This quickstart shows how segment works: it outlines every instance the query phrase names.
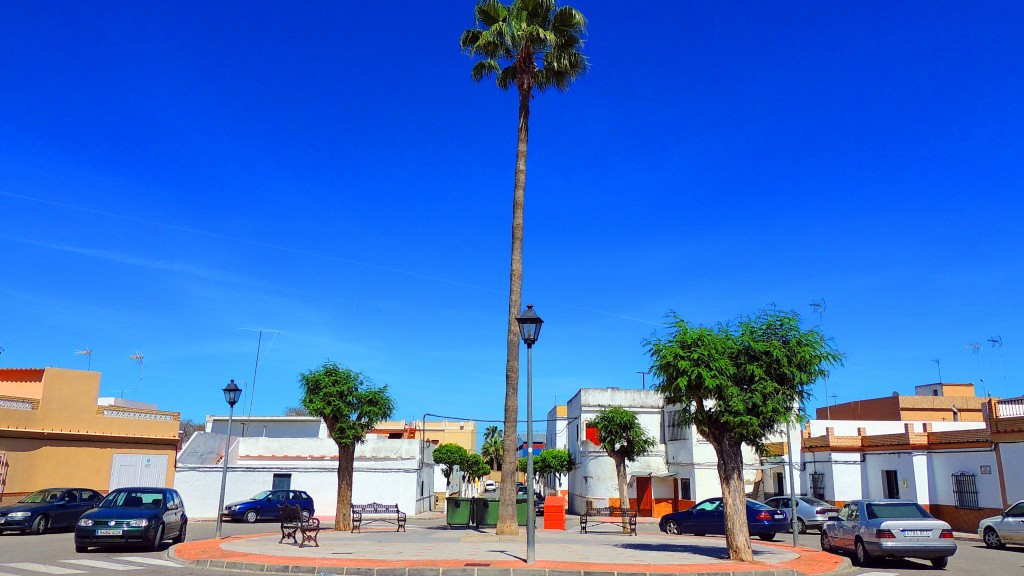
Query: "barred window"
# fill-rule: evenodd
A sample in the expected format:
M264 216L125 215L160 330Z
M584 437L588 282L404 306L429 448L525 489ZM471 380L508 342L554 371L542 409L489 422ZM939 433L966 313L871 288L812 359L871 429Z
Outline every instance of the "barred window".
M976 477L973 473L965 472L959 472L952 475L952 480L954 503L955 507L965 509L970 509L974 510L979 509Z
M820 500L825 500L824 479L824 474L821 472L813 472L810 474L811 492L811 496Z
M665 437L666 441L688 440L688 434L689 426L682 425L678 422L680 410L665 412Z

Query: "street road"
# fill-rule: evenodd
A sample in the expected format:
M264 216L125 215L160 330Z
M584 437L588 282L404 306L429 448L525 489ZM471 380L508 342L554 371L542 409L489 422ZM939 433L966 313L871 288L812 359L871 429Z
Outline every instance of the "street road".
M131 548L95 550L87 554L75 554L72 532L65 531L38 536L9 534L0 536L0 576L39 576L43 574L75 576L111 576L134 572L140 576L226 576L239 573L213 570L201 570L176 564L167 559L166 551L170 544L166 542L161 552L146 552ZM872 566L845 572L843 576L900 576L959 575L999 576L1024 573L1024 547L1010 547L1000 550L987 550L982 543L959 541L957 555L952 557L946 570L935 570L928 562L911 560L877 562ZM254 533L274 533L277 529L277 523L258 523L253 525L241 524L224 524L225 536ZM189 527L189 541L213 537L215 524L211 522L193 522ZM798 537L798 545L819 549L819 535L813 532ZM410 519L409 525L443 525L443 519L429 520ZM658 533L657 524L642 522L637 531ZM791 542L791 534L780 534L775 541L787 544ZM571 531L578 524L576 518L570 516L568 523Z

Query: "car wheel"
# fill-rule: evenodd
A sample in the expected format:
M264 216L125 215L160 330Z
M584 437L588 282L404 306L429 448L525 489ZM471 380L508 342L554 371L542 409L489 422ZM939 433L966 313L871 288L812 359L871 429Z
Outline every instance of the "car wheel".
M164 526L160 523L156 528L154 538L150 546L150 551L159 551L162 542L164 537Z
M312 513L311 511L307 509L303 509L302 511L301 509L301 516L303 521L307 521L312 517Z
M248 510L244 516L244 520L249 523L255 523L258 518L258 514L256 510Z
M679 525L677 521L673 520L668 520L666 523L666 533L678 535L682 533Z
M820 537L820 544L821 550L827 552L831 553L833 551L830 540L827 533L822 529Z
M986 546L990 548L1001 548L1005 547L1005 543L1001 539L997 532L992 528L985 528L983 539Z
M84 545L80 545L76 544L75 549L76 553L85 553L88 551L89 547Z
M931 563L935 568L940 569L945 569L948 564L948 557L940 557L931 559Z
M759 538L764 541L771 541L775 539L776 533L768 533L764 534L758 535Z
M31 528L31 532L35 534L42 534L46 531L48 524L48 518L44 515L39 515L32 524Z
M866 549L863 542L859 538L855 544L855 548L854 563L858 566L866 566L870 564L872 558L870 554Z
M185 542L186 538L187 528L187 520L186 522L182 522L179 533L172 541L175 544L179 544Z
M807 526L804 520L798 518L797 520L797 524L798 530L800 534L806 534L807 532Z

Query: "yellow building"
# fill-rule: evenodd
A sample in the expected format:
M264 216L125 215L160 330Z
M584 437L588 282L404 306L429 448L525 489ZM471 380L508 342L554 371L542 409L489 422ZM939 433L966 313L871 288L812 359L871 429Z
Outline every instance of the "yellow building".
M71 486L92 488L104 492L115 487L131 485L173 486L175 458L179 444L179 413L99 403L100 372L51 368L40 369L0 369L0 499L10 500L44 487Z
M401 421L386 421L378 423L369 433L384 435L391 438L423 439L436 445L447 443L456 444L465 448L471 453L478 452L477 425L474 421Z

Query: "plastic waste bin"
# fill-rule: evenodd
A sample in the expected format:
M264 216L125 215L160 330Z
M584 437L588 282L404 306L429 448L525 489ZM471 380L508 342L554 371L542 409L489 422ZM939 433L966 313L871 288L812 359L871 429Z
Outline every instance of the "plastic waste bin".
M528 500L526 496L518 496L516 502L518 526L526 526L528 517L531 513L535 513L528 505Z
M446 497L446 521L449 527L454 526L470 526L473 517L472 512L473 507L471 499L467 498L453 497Z
M497 525L499 517L499 500L486 498L474 498L474 511L475 522L478 527L488 527Z

